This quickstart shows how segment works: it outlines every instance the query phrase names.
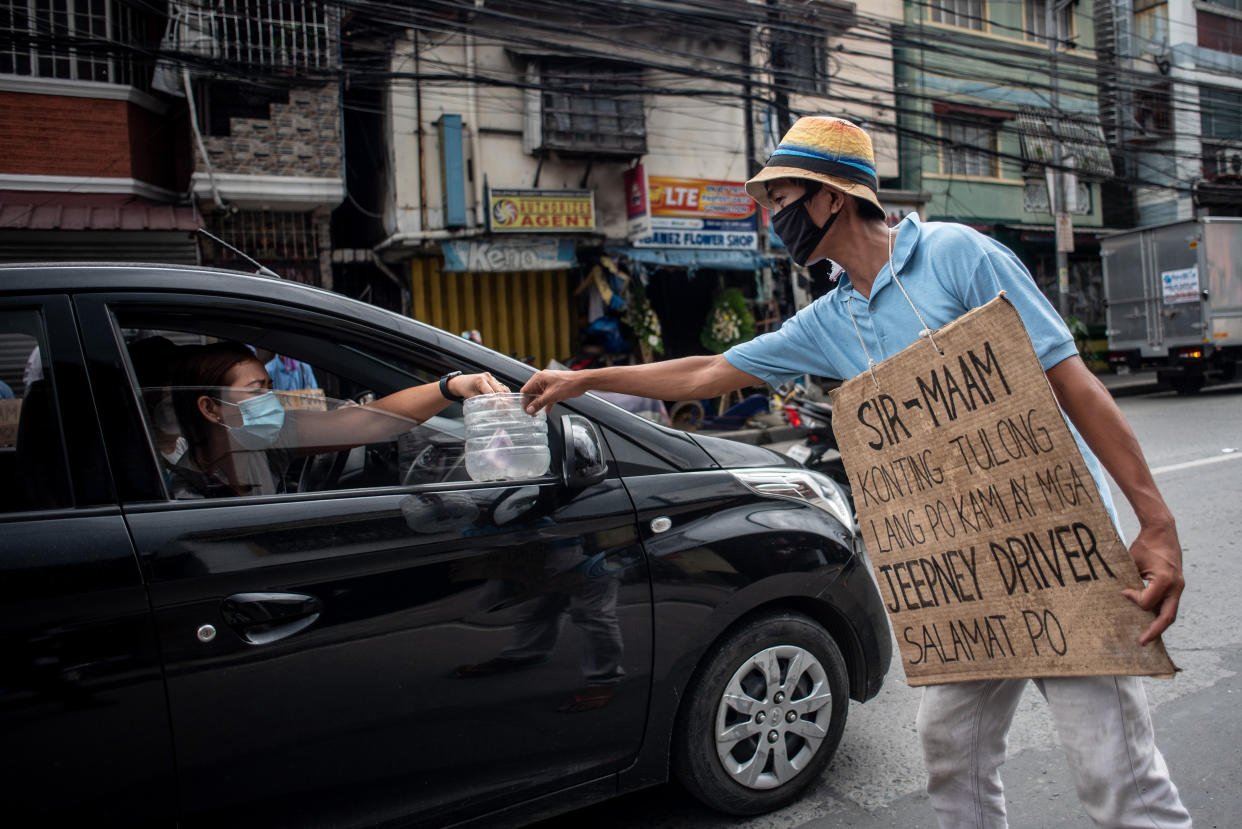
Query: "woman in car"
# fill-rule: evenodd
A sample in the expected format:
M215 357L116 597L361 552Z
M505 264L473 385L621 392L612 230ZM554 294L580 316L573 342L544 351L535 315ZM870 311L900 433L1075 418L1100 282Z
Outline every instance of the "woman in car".
M219 342L190 348L173 373L173 405L189 448L171 469L171 496L182 499L274 494L284 490L284 475L295 456L337 451L385 440L408 430L441 411L447 404L479 394L509 391L488 373L472 374L450 373L439 381L406 388L362 406L344 406L331 411L286 410L273 389L273 382L260 359L239 342Z

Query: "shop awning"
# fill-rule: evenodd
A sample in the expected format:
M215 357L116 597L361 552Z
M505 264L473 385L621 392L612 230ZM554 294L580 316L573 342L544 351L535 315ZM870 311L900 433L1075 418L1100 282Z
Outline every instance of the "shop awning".
M1021 151L1024 162L1043 165L1052 164L1054 140L1060 139L1062 159L1073 159L1073 166L1079 175L1095 178L1111 178L1114 174L1111 157L1098 118L1086 113L1063 112L1055 120L1050 109L1026 106L1020 108L1018 121L1021 141Z
M741 250L684 249L672 248L651 248L628 246L607 247L607 253L611 256L625 257L634 262L649 266L697 269L755 270L771 266L771 260L756 251Z
M58 230L195 231L202 223L194 208L161 204L128 194L99 194L21 191L0 191L0 230Z

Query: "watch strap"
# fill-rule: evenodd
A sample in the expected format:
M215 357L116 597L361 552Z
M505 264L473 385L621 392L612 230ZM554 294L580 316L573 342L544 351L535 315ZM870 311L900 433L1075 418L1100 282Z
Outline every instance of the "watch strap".
M448 383L453 378L461 375L462 371L458 370L446 374L441 377L439 381L439 389L442 396L447 400L451 402L461 402L466 399L462 396L450 392Z

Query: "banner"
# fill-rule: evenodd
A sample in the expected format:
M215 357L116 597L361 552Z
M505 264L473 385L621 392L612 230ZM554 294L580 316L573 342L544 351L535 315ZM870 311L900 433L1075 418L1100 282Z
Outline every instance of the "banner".
M593 191L588 190L525 190L488 188L488 231L494 233L543 233L594 232L595 226Z
M898 644L906 679L913 686L990 678L1125 674L1170 676L1175 670L1160 640L1140 648L1136 640L1155 618L1120 594L1124 588L1142 589L1136 566L1117 533L1055 399L1017 311L1003 295L942 328L932 342L922 339L875 367L833 390L834 429L850 479L861 531Z
M635 246L674 248L757 249L758 224L756 203L745 193L744 183L723 181L648 176L651 234L634 241Z
M627 218L626 235L628 239L637 239L649 235L651 231L651 217L649 193L649 185L644 165L639 164L634 167L626 170L623 175L626 195L626 208Z

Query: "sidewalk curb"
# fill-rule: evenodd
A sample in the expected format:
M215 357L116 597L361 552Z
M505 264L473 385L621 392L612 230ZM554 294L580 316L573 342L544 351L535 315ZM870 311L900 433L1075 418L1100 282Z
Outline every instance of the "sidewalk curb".
M755 428L731 430L699 430L695 433L714 437L718 437L754 445L760 445L801 439L806 433L805 427L794 427L785 425L762 428Z
M1164 390L1163 386L1153 381L1151 382L1137 382L1107 387L1111 395L1115 398L1141 395Z

